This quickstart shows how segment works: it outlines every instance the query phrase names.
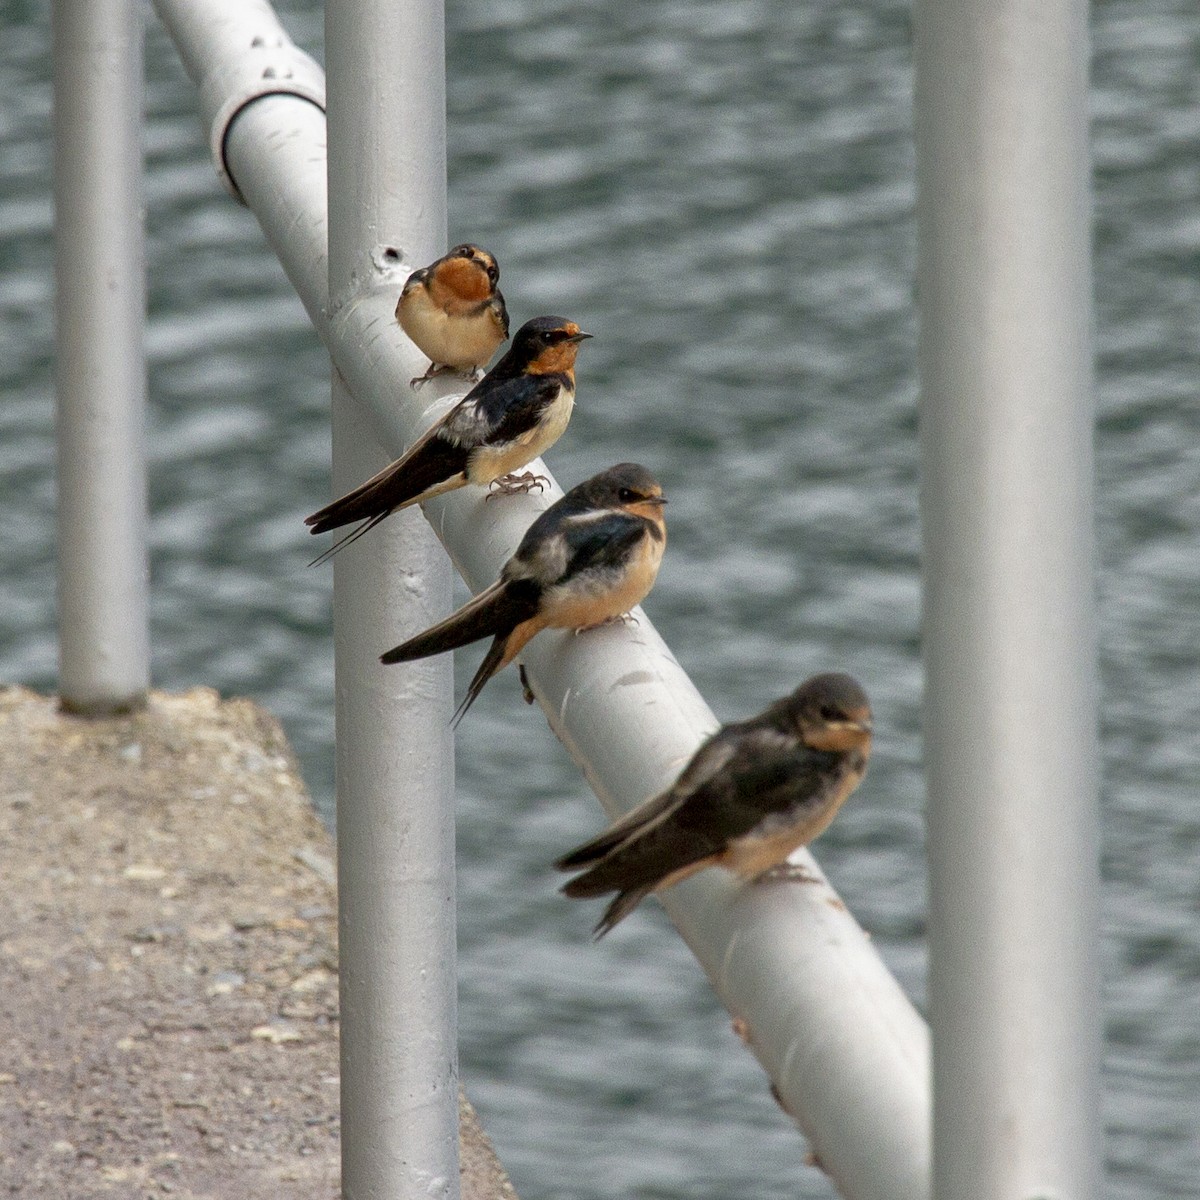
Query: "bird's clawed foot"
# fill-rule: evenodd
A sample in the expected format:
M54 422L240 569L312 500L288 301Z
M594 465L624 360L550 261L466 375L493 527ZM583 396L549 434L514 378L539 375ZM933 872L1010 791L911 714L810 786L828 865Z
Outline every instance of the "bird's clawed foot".
M431 380L443 375L454 375L473 383L482 378L483 369L478 367L470 368L458 368L450 365L431 362L424 375L412 378L409 383L410 388L417 390Z
M824 882L821 878L806 870L800 865L786 861L768 869L758 876L758 880L818 884Z
M531 705L535 703L536 698L528 679L524 664L519 664L518 671L519 679L526 704Z
M492 481L488 494L485 499L489 500L495 496L515 494L527 494L536 487L540 493L550 482L549 477L527 471L519 475L512 473L507 474Z
M592 630L616 624L640 626L639 619L630 612L626 612L589 625L580 627L575 630L576 635Z
M424 375L414 377L409 381L409 385L412 390L418 390L426 383L445 372L446 368L432 362Z

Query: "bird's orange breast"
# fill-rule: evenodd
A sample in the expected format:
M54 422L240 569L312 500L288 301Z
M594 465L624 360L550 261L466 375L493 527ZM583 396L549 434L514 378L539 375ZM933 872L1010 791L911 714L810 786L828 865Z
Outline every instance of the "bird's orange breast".
M848 770L821 800L798 806L794 823L775 829L765 835L751 833L730 842L715 861L745 879L754 878L780 864L795 850L810 843L828 827L845 801L861 781L864 771Z
M430 289L438 303L462 303L475 306L492 295L492 285L483 266L477 260L458 257L442 261L430 275Z
M560 586L549 589L543 602L547 626L579 629L599 624L628 612L642 601L653 587L662 558L664 543L646 533L616 582L600 577L590 586L578 578Z

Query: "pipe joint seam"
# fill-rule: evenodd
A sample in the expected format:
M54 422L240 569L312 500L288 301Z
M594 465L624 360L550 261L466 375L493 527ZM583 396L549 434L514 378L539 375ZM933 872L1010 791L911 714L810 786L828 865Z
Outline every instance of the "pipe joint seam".
M277 26L266 26L260 31L247 30L248 38L244 55L227 56L212 65L199 82L202 112L209 131L210 151L221 182L237 201L245 203L227 163L226 146L231 126L241 112L256 100L271 96L293 96L313 104L325 112L325 75L316 61L294 44Z

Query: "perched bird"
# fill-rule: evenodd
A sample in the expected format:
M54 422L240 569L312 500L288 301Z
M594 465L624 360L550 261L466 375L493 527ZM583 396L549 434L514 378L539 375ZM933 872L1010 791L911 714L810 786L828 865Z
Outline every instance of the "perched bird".
M497 581L444 621L380 656L384 664L404 662L451 650L490 635L494 639L453 719L456 725L491 676L508 664L535 634L545 628L588 629L622 617L648 594L654 584L667 539L662 507L667 502L658 483L643 466L625 462L600 473L578 485L533 521Z
M650 893L670 886L711 865L720 865L749 880L778 867L793 851L821 834L865 774L871 745L872 724L868 699L860 685L847 674L818 674L750 720L723 727L700 747L672 787L634 809L604 833L558 860L557 869L585 871L560 889L571 898L589 898L617 891L594 932L602 937Z
M481 485L499 484L502 492L527 491L542 480L531 473L513 474L554 444L567 427L574 404L575 386L574 364L580 343L591 336L573 322L557 316L542 316L523 324L507 353L479 383L400 458L361 485L305 519L315 535L361 520L366 522L314 560L314 564L324 560L399 509L471 483Z
M410 381L413 387L449 370L476 379L509 333L509 320L504 299L498 288L499 268L492 254L473 244L460 244L433 263L412 273L406 280L394 313L405 334L432 360L425 374Z

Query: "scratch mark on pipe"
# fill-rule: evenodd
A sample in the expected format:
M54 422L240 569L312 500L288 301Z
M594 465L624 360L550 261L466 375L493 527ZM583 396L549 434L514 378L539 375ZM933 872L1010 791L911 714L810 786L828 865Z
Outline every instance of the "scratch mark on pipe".
M794 1036L789 1042L783 1056L779 1078L782 1084L791 1077L793 1061L800 1050L800 1040Z
M613 681L609 689L610 693L621 687L655 682L656 677L652 672L644 670L635 670L626 673Z
M719 991L721 995L727 994L727 990L730 966L740 937L740 932L735 930L731 936L722 957L720 976L721 984Z

